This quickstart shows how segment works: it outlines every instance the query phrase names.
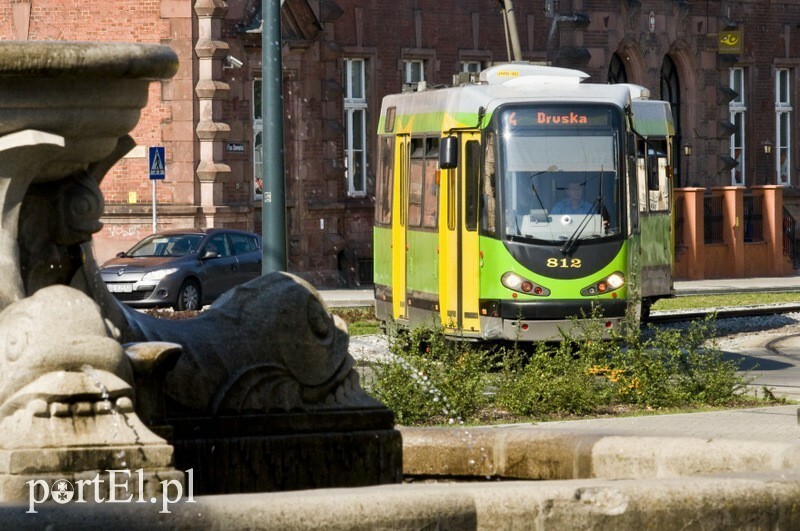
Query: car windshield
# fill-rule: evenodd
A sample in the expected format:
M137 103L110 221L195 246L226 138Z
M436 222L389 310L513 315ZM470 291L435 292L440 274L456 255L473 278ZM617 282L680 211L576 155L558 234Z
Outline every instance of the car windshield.
M619 185L618 158L619 154L618 141L612 118L603 118L609 110L593 107L572 116L590 115L590 124L574 123L564 119L571 114L561 109L544 111L540 109L506 113L506 126L501 131L499 142L502 177L502 215L504 230L506 237L533 239L561 243L571 240L581 240L607 237L619 233L620 217L618 205ZM566 122L556 124L535 122L543 116L553 115ZM527 114L532 116L533 125L522 127L518 122Z
M144 239L125 254L128 256L137 257L183 256L196 251L204 236L200 234L191 233L193 234L184 234L154 235Z

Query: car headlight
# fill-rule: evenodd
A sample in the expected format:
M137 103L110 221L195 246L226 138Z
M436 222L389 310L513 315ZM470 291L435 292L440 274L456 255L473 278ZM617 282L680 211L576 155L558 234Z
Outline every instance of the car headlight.
M178 268L169 268L167 269L161 269L153 271L148 272L143 275L142 280L160 280L169 275L174 273L178 271Z

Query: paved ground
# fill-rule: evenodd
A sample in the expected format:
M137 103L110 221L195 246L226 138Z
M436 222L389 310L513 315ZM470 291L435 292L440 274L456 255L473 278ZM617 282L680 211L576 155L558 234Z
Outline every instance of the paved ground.
M572 421L561 421L538 424L543 429L551 429L566 430L576 434L586 434L624 436L694 437L705 439L723 439L793 443L800 445L800 425L798 425L798 405L793 405L713 412L647 416L605 419L595 419Z

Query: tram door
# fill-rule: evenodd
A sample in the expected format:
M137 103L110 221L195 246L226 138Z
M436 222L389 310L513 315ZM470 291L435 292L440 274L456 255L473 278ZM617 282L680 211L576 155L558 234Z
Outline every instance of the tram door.
M408 135L398 135L396 145L395 161L396 160L397 189L392 198L393 206L391 246L392 262L392 311L394 319L407 319L406 295L407 247L408 187L408 153L410 140Z
M440 187L442 199L440 225L440 292L441 318L444 328L451 332L463 331L467 335L480 332L480 323L478 310L479 264L478 219L480 163L481 155L480 134L476 132L459 133L459 162L457 168L443 171Z

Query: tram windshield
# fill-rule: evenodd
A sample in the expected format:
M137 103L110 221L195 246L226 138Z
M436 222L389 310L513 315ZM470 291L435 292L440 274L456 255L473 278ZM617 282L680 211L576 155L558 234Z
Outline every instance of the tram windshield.
M499 174L502 178L497 190L500 195L501 229L506 237L532 239L571 245L577 241L610 237L619 233L621 224L619 201L620 178L618 165L619 155L619 113L612 108L597 106L569 107L557 106L505 110L501 115L497 141Z

